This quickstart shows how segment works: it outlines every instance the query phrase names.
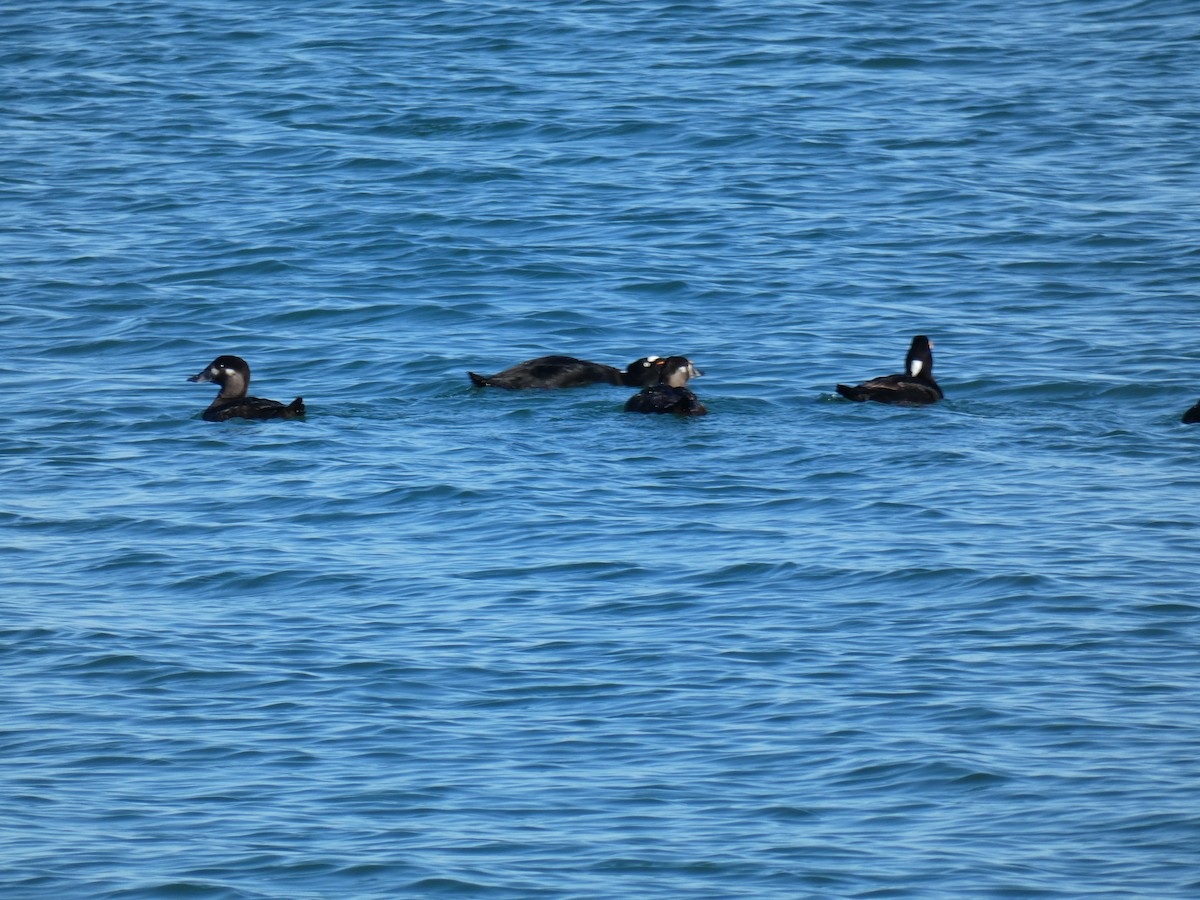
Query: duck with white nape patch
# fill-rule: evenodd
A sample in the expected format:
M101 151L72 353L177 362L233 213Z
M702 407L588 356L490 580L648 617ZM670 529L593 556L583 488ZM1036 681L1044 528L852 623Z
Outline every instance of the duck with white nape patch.
M234 418L263 420L268 419L291 419L303 417L306 411L302 398L298 397L287 405L277 401L247 396L250 379L250 368L244 359L230 355L218 356L208 367L186 380L195 383L216 383L220 388L219 393L201 417L207 421L219 422Z
M858 402L870 401L901 406L923 406L938 402L945 396L933 376L932 342L925 334L913 337L905 362L905 372L875 378L855 386L840 384L836 385L837 392L848 399Z
M671 413L682 416L702 416L707 414L707 409L687 386L689 379L704 375L686 357L673 356L656 362L659 371L657 384L647 388L630 398L625 405L625 411L661 414Z

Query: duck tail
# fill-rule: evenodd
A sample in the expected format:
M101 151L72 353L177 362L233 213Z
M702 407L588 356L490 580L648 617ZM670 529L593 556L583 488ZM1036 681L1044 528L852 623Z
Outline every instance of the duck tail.
M854 386L850 386L842 384L836 384L836 390L840 395L852 401L861 402L866 399L865 395L861 388Z
M490 380L486 377L473 372L468 372L469 377L475 387L485 387L491 384Z

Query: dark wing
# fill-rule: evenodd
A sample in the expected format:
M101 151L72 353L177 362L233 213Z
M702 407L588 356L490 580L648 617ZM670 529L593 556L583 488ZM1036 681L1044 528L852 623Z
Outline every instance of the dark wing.
M644 413L664 413L669 411L669 407L672 400L664 392L671 389L665 389L657 387L648 388L629 398L624 407L625 411Z
M547 356L520 363L492 376L482 376L472 373L468 373L473 383L479 386L493 386L508 389L540 388L551 389L595 383L620 384L620 372L613 367L566 356Z
M204 412L203 419L210 421L224 421L234 418L262 420L282 418L287 419L302 417L306 411L301 397L297 398L289 405L263 398L246 397L223 403L215 403Z
M630 398L624 407L626 411L662 414L672 413L680 415L698 416L707 414L707 410L692 391L685 388L677 388L661 385L644 390Z
M846 398L858 402L871 401L895 405L926 405L934 403L943 398L943 394L939 386L930 379L913 378L901 373L872 379L857 386L849 386L840 384L836 386L837 392Z

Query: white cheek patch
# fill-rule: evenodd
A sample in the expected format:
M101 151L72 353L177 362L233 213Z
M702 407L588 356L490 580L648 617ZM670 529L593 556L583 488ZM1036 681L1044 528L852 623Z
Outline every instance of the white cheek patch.
M231 368L226 367L220 372L226 376L232 376L237 373Z
M919 360L912 360L910 363L910 377L915 377L919 375L923 368L923 361Z

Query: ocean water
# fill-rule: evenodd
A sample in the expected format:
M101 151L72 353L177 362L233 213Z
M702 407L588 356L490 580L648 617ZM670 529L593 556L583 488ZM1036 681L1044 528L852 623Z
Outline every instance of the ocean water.
M6 898L417 898L1200 897L1200 564L1197 559L1200 429L1178 421L1200 395L1200 89L1196 6L1167 0L842 1L336 0L274 4L225 0L53 0L0 6L0 655L0 893ZM711 414L697 420L623 414L627 388L513 392L472 389L466 377L552 352L622 365L645 354L688 354L706 374L692 384ZM223 352L250 360L256 395L308 403L306 421L204 423L213 388L184 381ZM845 402L832 387L898 370L913 334L930 334L946 402L923 410Z

